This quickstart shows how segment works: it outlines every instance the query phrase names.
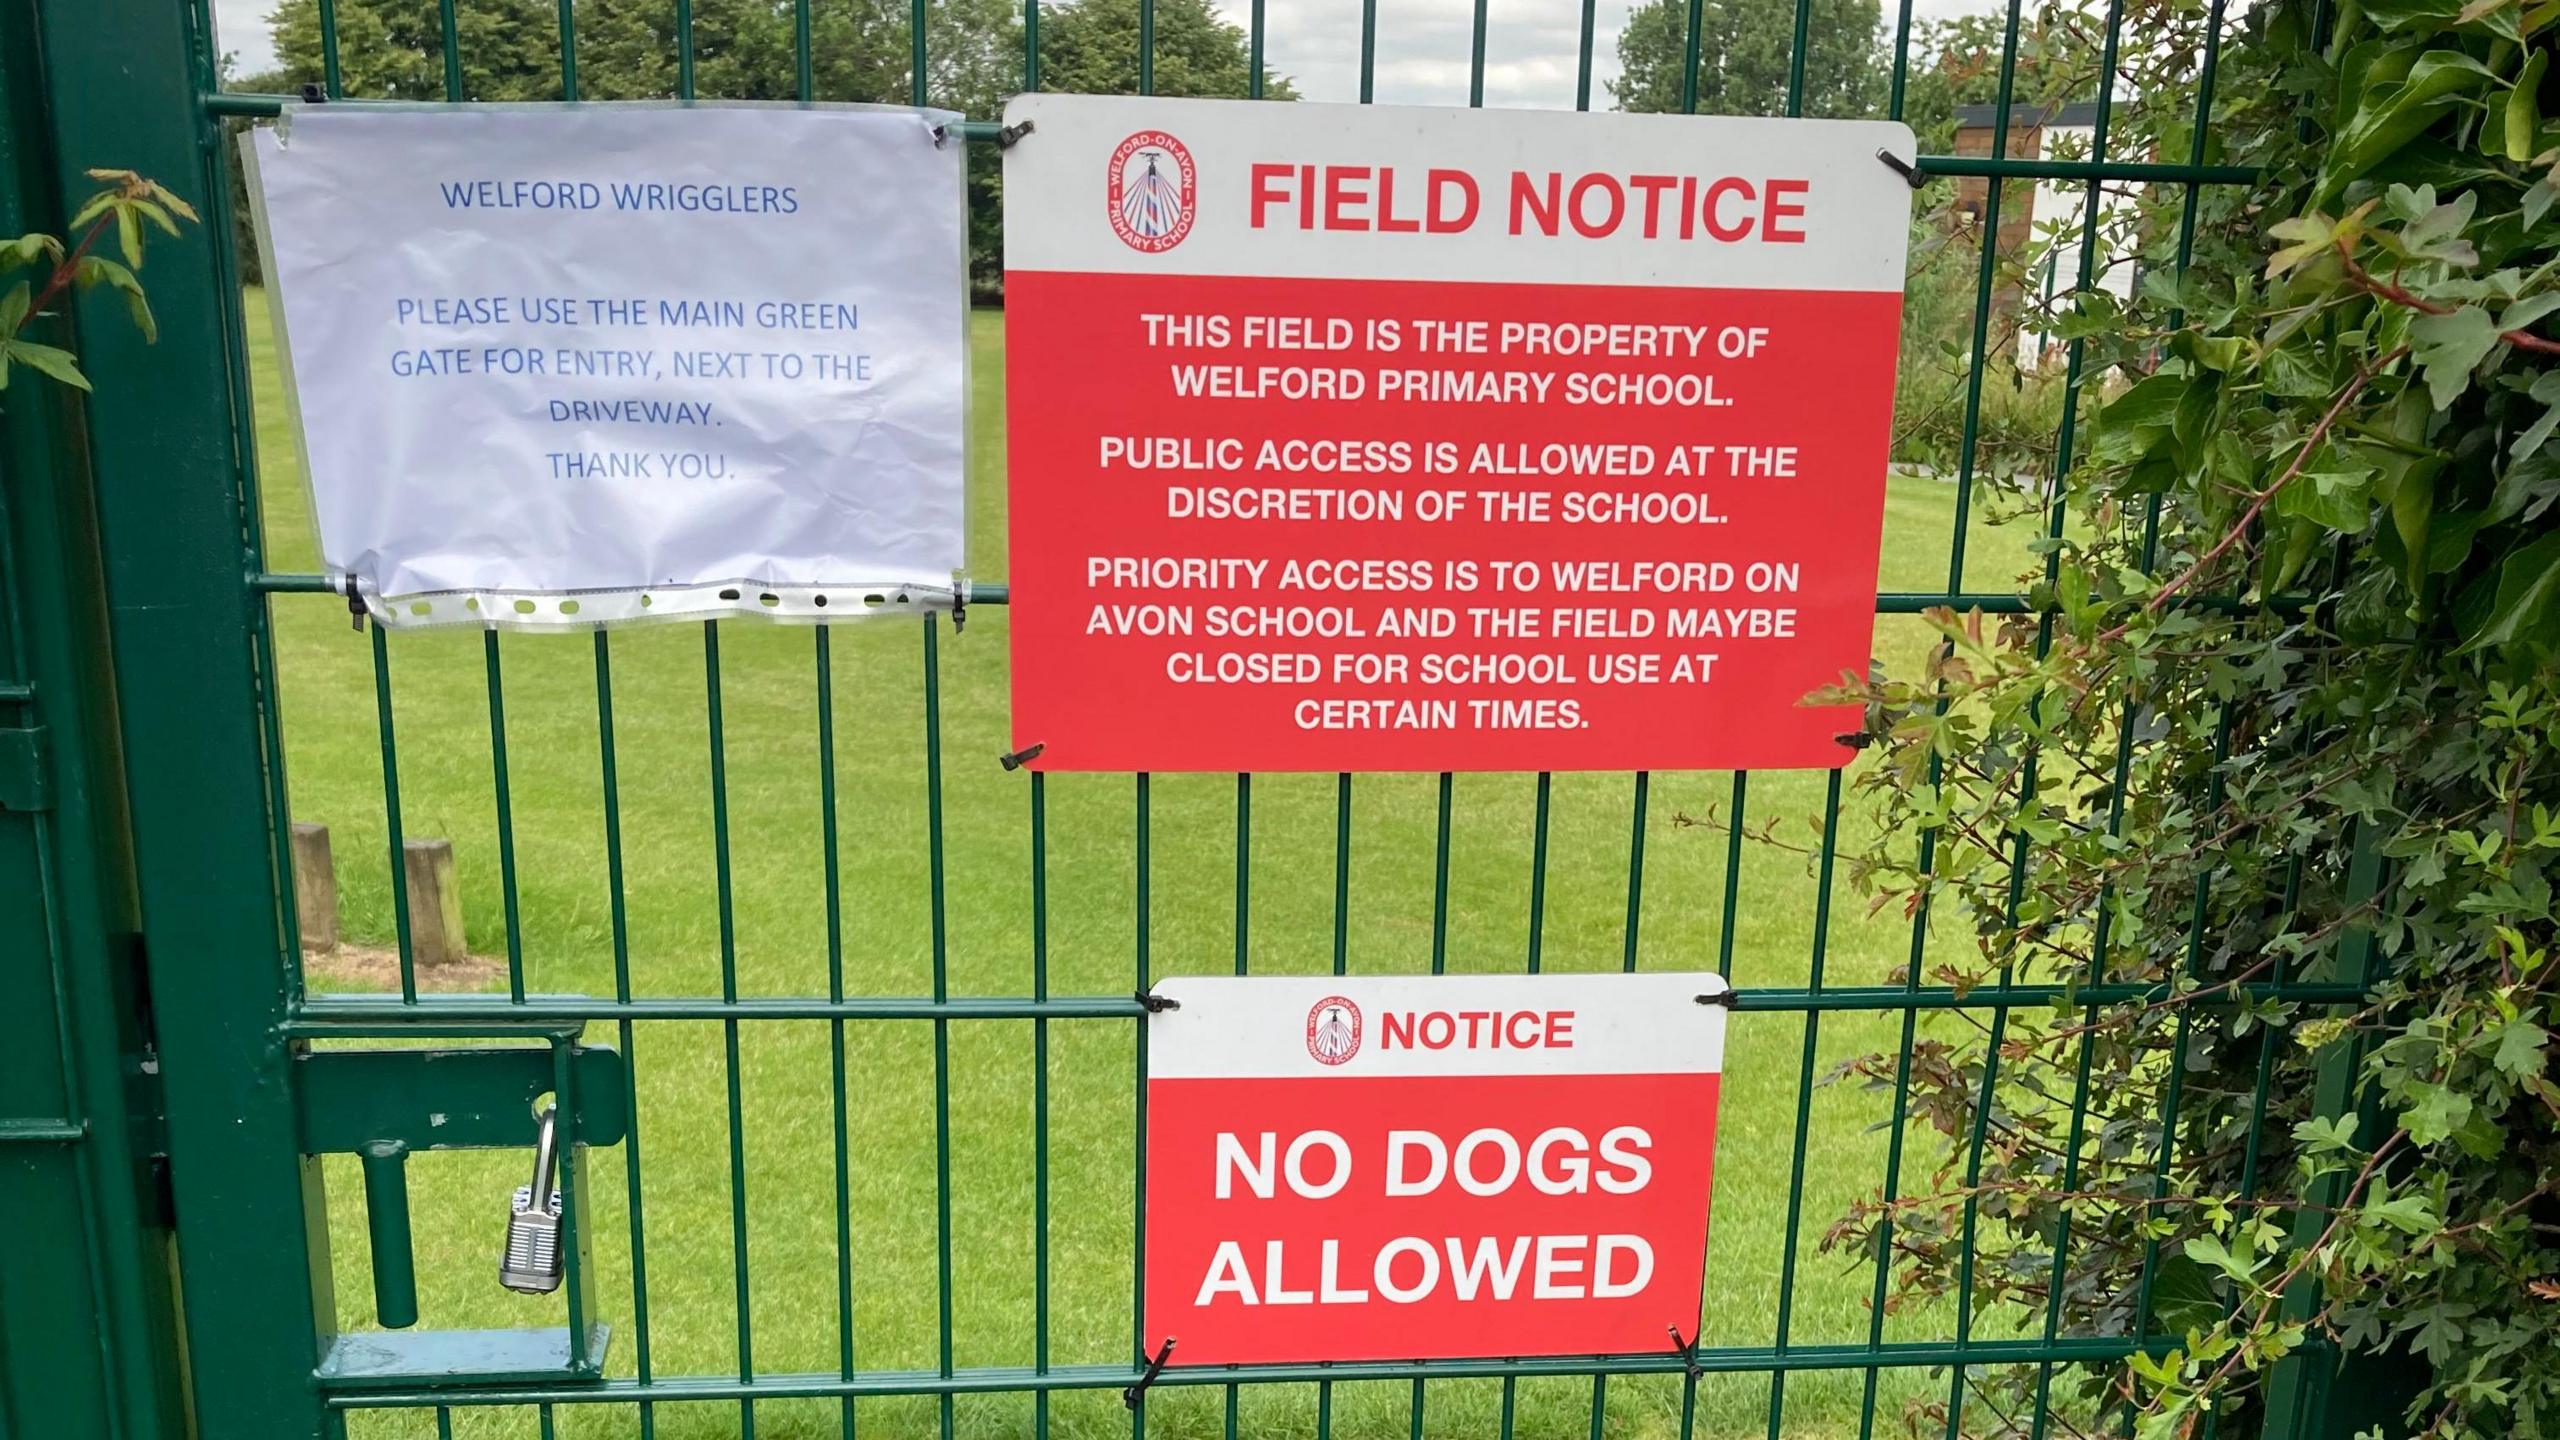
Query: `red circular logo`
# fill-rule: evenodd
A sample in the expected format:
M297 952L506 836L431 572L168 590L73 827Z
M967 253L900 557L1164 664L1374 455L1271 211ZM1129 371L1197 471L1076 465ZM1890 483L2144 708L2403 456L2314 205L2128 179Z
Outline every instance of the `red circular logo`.
M1179 140L1163 131L1147 130L1132 134L1117 147L1110 160L1107 178L1107 211L1114 233L1133 249L1150 254L1166 252L1181 242L1192 229L1196 208L1196 172L1191 154Z
M1310 1056L1322 1065L1335 1066L1345 1063L1356 1054L1361 1044L1362 1016L1358 1006L1347 998L1336 995L1322 998L1310 1009L1306 1023L1306 1044Z

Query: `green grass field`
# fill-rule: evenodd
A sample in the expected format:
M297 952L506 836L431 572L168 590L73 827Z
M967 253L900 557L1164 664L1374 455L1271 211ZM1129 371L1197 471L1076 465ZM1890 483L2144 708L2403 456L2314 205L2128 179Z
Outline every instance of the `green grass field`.
M826 967L812 630L739 623L721 634L738 984L749 995L824 994ZM717 995L720 957L701 628L624 631L612 639L633 988L645 995ZM932 960L920 636L914 621L877 620L836 631L834 674L846 984L856 993L926 994ZM584 637L507 636L503 648L524 967L531 990L610 995L613 976L591 643ZM718 1024L644 1024L636 1040L651 1366L658 1376L739 1371L723 1033ZM839 1363L829 1030L823 1022L741 1025L752 1360L756 1372L833 1371ZM938 1360L932 1027L912 1022L849 1023L853 1344L862 1368L931 1368ZM1006 743L1006 613L983 606L940 645L951 993L1021 995L1032 985L1027 778L995 764ZM1027 1365L1034 1359L1032 1046L1029 1022L970 1022L951 1027L952 1344L958 1365ZM1131 1026L1119 1020L1051 1024L1051 1361L1125 1363L1131 1358ZM369 646L334 599L304 595L274 602L292 812L331 826L350 936L387 945L393 929ZM1652 780L1638 921L1645 968L1711 968L1729 923L1739 985L1803 984L1811 963L1817 882L1803 855L1746 846L1736 914L1724 914L1724 836L1682 822L1728 799L1726 774L1663 774ZM1749 1014L1731 1027L1704 1324L1709 1346L1768 1345L1777 1327L1806 1029L1798 1015ZM504 930L481 636L454 630L391 643L406 833L456 842L475 950L502 953ZM1065 776L1048 786L1051 993L1128 993L1136 955L1133 781ZM1149 948L1157 975L1228 971L1238 950L1236 780L1208 774L1154 780ZM1887 1100L1842 1086L1811 1090L1789 1335L1796 1344L1863 1342L1871 1270L1817 1246L1833 1217L1882 1178ZM560 1305L499 1290L493 1264L522 1152L429 1155L411 1168L426 1326L559 1324ZM1271 776L1253 782L1248 950L1255 971L1321 973L1332 961L1334 778ZM1364 775L1356 784L1348 953L1355 972L1426 969L1434 908L1435 778ZM1446 903L1450 970L1516 971L1525 957L1534 778L1458 777ZM1616 969L1626 946L1632 781L1625 775L1557 777L1543 959L1550 969ZM317 568L262 303L249 305L270 569ZM1002 316L984 312L974 327L973 563L981 577L1005 575ZM1931 479L1893 481L1881 588L1945 586L1955 490ZM623 1150L588 1157L614 1374L638 1363ZM1841 886L1824 964L1831 984L1878 983L1906 955L1908 924L1875 919ZM370 1326L361 1191L353 1165L329 1170L341 1326ZM1815 1372L1789 1378L1781 1432L1832 1435L1855 1429L1863 1376ZM1698 1429L1719 1436L1771 1429L1768 1377L1732 1375L1701 1386ZM1753 776L1748 813L1809 844L1825 791L1820 774ZM1610 1385L1610 1434L1676 1435L1680 1386L1652 1376ZM1522 1384L1520 1434L1583 1434L1591 1422L1589 1381ZM1435 1382L1418 1434L1491 1434L1498 1384ZM1408 1385L1339 1386L1337 1434L1408 1434ZM1821 1018L1812 1069L1897 1041L1898 1019L1845 1012ZM1246 1390L1245 1434L1313 1434L1313 1386ZM1216 1434L1223 1396L1204 1387L1161 1391L1149 1406L1155 1434ZM1998 588L2029 563L2016 526L1973 534L1968 582ZM840 1433L835 1401L758 1404L754 1432L767 1437ZM959 1399L961 1434L1028 1434L1029 1396ZM1116 1391L1057 1397L1061 1433L1126 1434ZM862 1401L864 1434L932 1434L932 1399ZM658 1435L738 1434L738 1406L659 1406ZM559 1422L569 1433L636 1433L628 1407L568 1407ZM1916 620L1885 620L1878 653L1914 663L1927 642ZM1888 1317L1888 1340L1942 1337L1952 1316L1918 1310ZM423 1414L358 1414L354 1435L430 1433ZM529 1413L457 1416L459 1433L535 1434ZM1887 1374L1886 1408L1945 1380Z

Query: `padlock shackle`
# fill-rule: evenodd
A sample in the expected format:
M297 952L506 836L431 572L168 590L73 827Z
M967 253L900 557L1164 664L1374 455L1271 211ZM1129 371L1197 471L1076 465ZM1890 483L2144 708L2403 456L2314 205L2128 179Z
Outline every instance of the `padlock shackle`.
M545 1107L539 1124L533 1170L530 1186L534 1205L538 1208L548 1205L555 1187L555 1167L557 1144L557 1104Z

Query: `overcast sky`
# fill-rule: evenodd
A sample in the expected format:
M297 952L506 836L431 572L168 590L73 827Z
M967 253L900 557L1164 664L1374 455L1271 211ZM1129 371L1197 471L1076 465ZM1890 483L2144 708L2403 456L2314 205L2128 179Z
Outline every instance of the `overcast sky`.
M1474 0L1379 0L1375 96L1382 102L1464 104L1467 98ZM1513 107L1569 107L1574 102L1580 13L1578 0L1489 0L1486 103ZM1361 0L1266 0L1266 58L1273 70L1291 77L1308 99L1357 100ZM219 44L234 55L240 73L272 68L275 57L266 17L275 0L214 0ZM1593 93L1594 107L1607 106L1606 81L1615 74L1615 39L1633 0L1599 0ZM1926 18L1991 9L1993 0L1915 0L1915 15ZM1218 0L1219 6L1241 25L1249 12L1245 0Z

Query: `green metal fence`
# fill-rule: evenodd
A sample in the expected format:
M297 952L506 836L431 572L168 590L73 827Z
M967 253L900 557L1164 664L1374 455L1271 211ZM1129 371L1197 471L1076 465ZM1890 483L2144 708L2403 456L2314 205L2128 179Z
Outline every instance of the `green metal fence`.
M1890 1252L1820 1255L1827 1196L1907 1191L1911 1051L1940 1024L2003 1026L2013 1007L2120 1000L2149 987L2091 975L2014 975L1968 991L1926 981L1930 917L1834 917L1841 776L1038 777L996 771L1000 716L952 710L945 691L1001 673L1003 584L973 586L974 623L631 632L574 639L353 635L326 578L274 563L259 488L252 334L227 212L225 122L275 113L280 97L221 93L205 3L30 0L10 34L42 41L46 150L66 186L84 163L128 164L213 197L204 235L153 252L160 346L89 326L91 470L104 527L137 889L154 990L194 1417L204 1435L875 1433L1625 1433L1892 1431L1915 1396L1951 1438L1990 1423L1966 1414L1969 1377L2007 1366L2054 1377L2171 1343L2145 1322L2107 1335L1952 1304L1889 1316ZM1734 1089L1775 1103L1726 1117L1717 1234L1749 1205L1785 1212L1773 1255L1711 1249L1706 1341L1696 1352L1171 1372L1122 1419L1118 1392L1137 1378L1144 988L1173 971L1704 967L1738 986ZM529 1144L528 1093L555 1093L593 1148L568 1150L573 1276L559 1302L512 1301L487 1282L516 1148L404 1182L402 1147L429 1152L402 1094L470 1111L479 1145ZM2166 186L2183 193L2182 262L2202 191L2251 177L2207 162L2215 52L2204 50L2187 154L2113 156L2106 90L2086 159L2007 154L2022 12L2009 0L1991 154L1923 158L1930 177L1983 182L1982 235L2039 180L2082 189L2080 284L2090 283L2101 185ZM388 931L395 989L331 994L296 958L285 829L307 787L288 755L362 775L373 807L312 814L366 840L339 850L360 928ZM488 990L445 992L414 963L401 846L424 823L459 834L505 948ZM1967 588L1987 354L2000 348L1997 247L1980 243L1945 582L1879 593L1883 623L1941 604L2026 613L2015 588ZM1890 1098L1871 1106L1818 1083L1826 1057L1898 1042L1904 1059ZM1823 825L1808 864L1756 860L1742 824L1815 809ZM367 1049L505 1051L450 1090ZM437 0L444 99L464 102L465 0ZM815 910L820 943L767 961L758 917ZM823 1214L757 1212L758 1184L795 1165ZM671 0L675 94L697 93L694 4ZM811 0L792 8L797 94L819 97ZM558 0L558 92L580 95L576 4ZM913 103L931 103L928 6L908 17ZM2067 419L2040 476L2055 534L2074 438ZM1574 100L1592 105L1597 6L1581 0ZM1846 1306L1798 1317L1809 1275L1847 1268ZM1359 98L1374 96L1380 5L1360 0ZM1811 0L1795 0L1787 111L1801 108ZM2235 991L2337 1003L2361 987L2295 979ZM1473 0L1468 93L1482 104L1492 16ZM2048 1383L2020 1430L2088 1424ZM1900 3L1888 111L1905 105L1912 4ZM345 101L333 3L320 0L328 98ZM1023 84L1038 86L1040 0L1023 0ZM1137 87L1154 85L1154 0L1140 0ZM650 1182L680 1160L722 1194L669 1194ZM1702 5L1691 0L1683 99L1696 108ZM824 1076L758 1071L782 1036ZM1251 0L1251 89L1263 88L1266 0ZM2069 347L2065 415L2095 380ZM772 1290L824 1312L788 1311L777 1362ZM2147 1146L2175 1143L2176 1080ZM762 760L779 749L798 767L777 792ZM2112 6L2103 55L2137 43ZM606 964L553 960L582 933ZM2316 1429L2314 1403L2285 1411L2284 1434ZM402 1327L421 1296L442 1340ZM882 1125L906 1125L904 1154L874 1149ZM1982 1103L1969 1142L1978 1169L1992 1106ZM1681 823L1714 805L1723 829Z

